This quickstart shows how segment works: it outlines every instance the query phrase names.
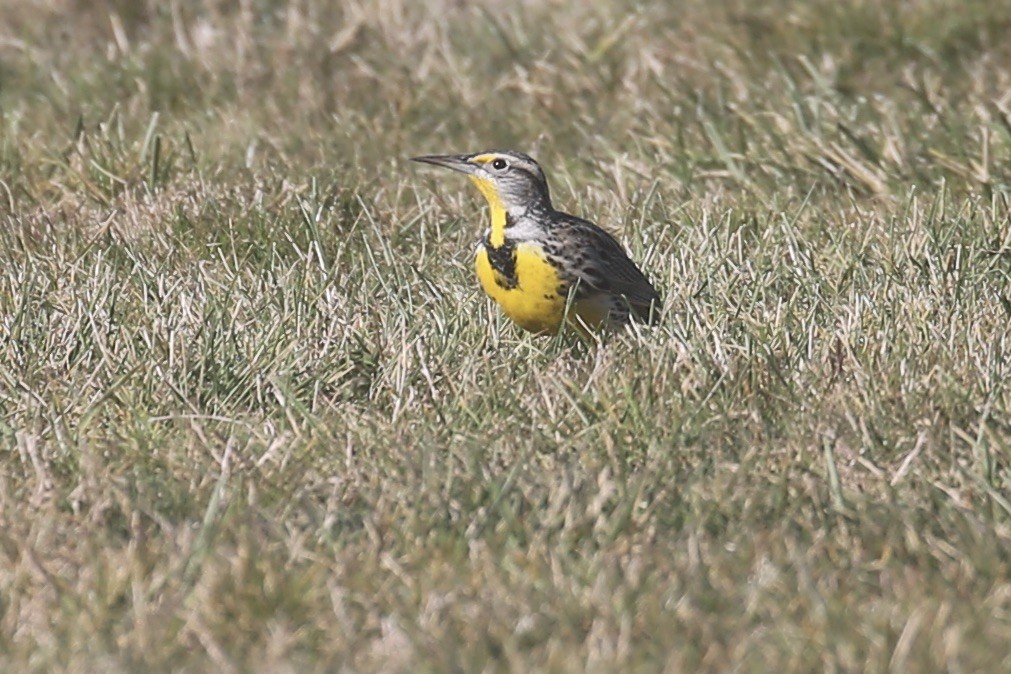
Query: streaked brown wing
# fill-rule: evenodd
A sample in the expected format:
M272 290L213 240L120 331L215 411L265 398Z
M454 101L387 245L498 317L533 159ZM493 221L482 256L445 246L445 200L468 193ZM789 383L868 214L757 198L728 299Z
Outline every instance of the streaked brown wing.
M581 286L587 286L594 290L624 297L639 318L646 319L650 316L650 306L654 305L653 314L658 312L661 299L659 294L635 263L629 258L621 244L606 231L589 221L565 214L559 214L554 234L563 240L563 246L568 251L580 251L567 258Z

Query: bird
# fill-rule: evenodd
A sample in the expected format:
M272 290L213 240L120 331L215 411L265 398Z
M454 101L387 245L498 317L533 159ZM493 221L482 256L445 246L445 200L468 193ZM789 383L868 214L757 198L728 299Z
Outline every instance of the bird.
M477 277L484 290L520 328L538 335L555 335L567 322L583 333L622 326L633 320L654 324L659 320L661 296L613 236L591 221L554 209L544 171L533 158L521 152L506 150L488 150L474 153L418 156L410 159L466 174L487 201L491 222L478 243L474 263Z

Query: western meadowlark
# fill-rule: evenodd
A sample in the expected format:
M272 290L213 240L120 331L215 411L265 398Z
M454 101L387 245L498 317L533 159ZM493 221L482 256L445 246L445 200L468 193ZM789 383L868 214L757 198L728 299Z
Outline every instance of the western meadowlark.
M556 334L564 319L571 292L569 318L576 324L591 328L622 325L633 319L651 322L658 318L660 296L615 238L590 221L553 209L544 172L532 158L520 152L496 150L462 155L415 156L414 160L466 173L488 202L492 222L478 245L475 263L477 275L485 292L499 304L506 315L523 329L538 334Z

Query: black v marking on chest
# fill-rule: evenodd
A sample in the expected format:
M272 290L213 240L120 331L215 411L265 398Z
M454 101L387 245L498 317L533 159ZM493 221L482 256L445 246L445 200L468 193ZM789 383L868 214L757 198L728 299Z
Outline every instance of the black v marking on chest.
M502 288L511 289L516 288L518 284L518 279L516 271L516 247L515 242L507 240L501 246L495 247L490 243L490 239L487 235L482 242L485 249L491 266L496 273L496 281Z

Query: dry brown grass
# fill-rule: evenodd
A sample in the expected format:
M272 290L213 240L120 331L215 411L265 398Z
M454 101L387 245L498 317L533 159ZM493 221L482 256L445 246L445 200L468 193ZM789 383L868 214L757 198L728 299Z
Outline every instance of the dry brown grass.
M996 672L1011 669L1011 335L1011 169L1011 8L999 1L773 2L594 3L324 2L7 2L0 11L0 550L0 669L7 671L709 671ZM611 226L665 292L667 317L658 329L613 334L599 346L520 335L479 295L469 267L481 206L465 184L415 170L406 156L492 146L537 151L561 206Z

